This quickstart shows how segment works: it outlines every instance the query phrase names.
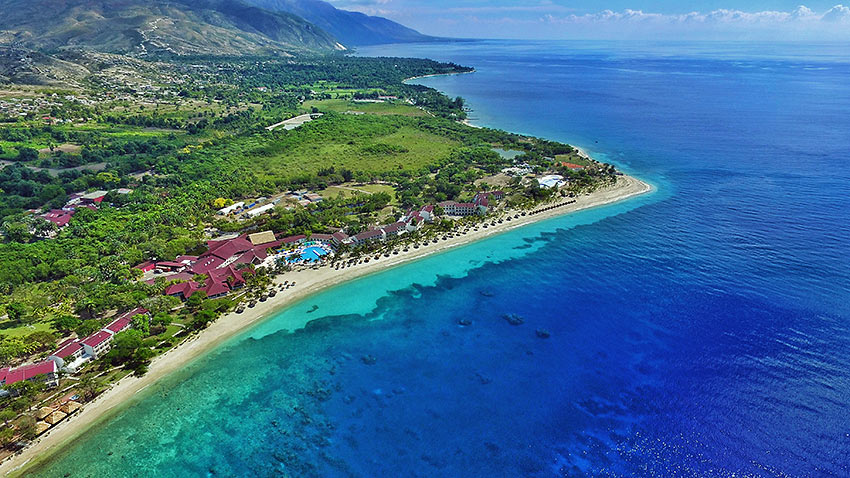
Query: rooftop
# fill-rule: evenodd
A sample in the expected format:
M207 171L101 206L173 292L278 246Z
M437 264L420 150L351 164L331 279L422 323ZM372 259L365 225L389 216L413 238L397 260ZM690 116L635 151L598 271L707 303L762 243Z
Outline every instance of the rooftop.
M128 318L120 318L115 320L106 326L105 329L108 330L114 334L120 332L130 326L132 320Z
M103 329L97 332L84 339L81 343L90 347L95 347L111 339L113 335Z
M248 239L252 245L256 246L265 244L273 242L276 240L274 233L271 231L264 231L262 232L256 233L248 235Z
M39 375L57 372L56 363L50 360L46 361L22 366L15 369L6 368L0 369L0 381L7 385L31 379Z
M60 346L58 350L50 355L64 359L77 352L82 346L80 342L76 339L70 339L63 342Z

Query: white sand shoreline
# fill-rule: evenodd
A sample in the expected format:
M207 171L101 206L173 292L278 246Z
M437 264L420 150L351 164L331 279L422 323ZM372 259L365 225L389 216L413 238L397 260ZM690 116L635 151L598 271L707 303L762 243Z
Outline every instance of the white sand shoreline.
M470 71L454 72L440 73L425 75L416 76L404 79L401 83L404 83L415 80L426 78L442 76L447 76L469 74L477 72L474 68Z
M484 228L440 242L378 260L338 270L328 266L296 272L290 272L276 278L275 282L296 281L297 287L283 291L241 314L230 313L220 318L194 337L153 360L146 375L140 378L130 376L121 380L79 411L56 426L25 449L0 464L0 475L5 476L22 471L25 466L48 458L69 442L107 418L135 396L164 377L183 368L220 344L291 305L307 297L348 281L378 272L487 237L550 218L626 200L652 191L654 187L630 176L620 176L616 185L603 188L589 195L578 197L573 203Z

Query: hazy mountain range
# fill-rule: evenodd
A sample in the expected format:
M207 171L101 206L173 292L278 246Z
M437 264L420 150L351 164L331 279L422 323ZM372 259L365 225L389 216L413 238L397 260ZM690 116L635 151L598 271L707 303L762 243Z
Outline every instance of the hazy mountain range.
M331 34L344 44L350 46L392 43L431 41L437 38L424 35L417 31L382 17L369 16L358 12L352 12L338 9L329 3L321 0L247 0L254 4L272 11L289 13L297 15L316 25Z
M75 49L138 55L166 53L181 55L192 54L216 54L221 55L343 50L358 45L396 42L425 41L433 39L387 19L337 9L328 3L316 0L0 0L0 46L22 48L47 52L65 49Z

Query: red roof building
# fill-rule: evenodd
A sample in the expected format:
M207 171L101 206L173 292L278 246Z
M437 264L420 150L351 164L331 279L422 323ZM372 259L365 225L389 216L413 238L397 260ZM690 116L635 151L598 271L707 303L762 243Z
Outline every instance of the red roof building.
M383 230L386 236L397 236L404 232L408 231L407 230L406 224L402 222L397 222L384 227L383 226Z
M60 344L58 349L53 353L52 352L51 357L57 357L63 359L81 354L82 352L82 345L78 339L68 339Z
M184 282L171 285L166 288L164 294L177 297L183 300L189 299L194 293L201 289L201 285L194 281L187 282Z
M484 212L482 209L486 210L485 206L480 207L473 203L458 203L454 201L445 201L438 204L444 209L444 210L447 215L456 216L471 216L479 213L479 211Z
M47 360L42 362L22 366L15 369L7 368L0 369L0 385L9 385L27 380L44 379L48 385L55 386L57 383L56 379L57 365L54 361Z
M326 244L329 243L333 243L334 239L333 235L327 234L313 234L310 236L310 240L321 242Z
M53 209L48 212L41 215L42 218L55 224L58 228L62 228L66 226L69 222L76 211L72 209L71 210L57 209Z
M349 240L349 236L343 232L341 231L335 232L337 233L332 234L333 242L338 245L346 242Z
M224 264L225 260L215 256L201 256L197 262L191 267L191 272L194 274L205 274L212 270L213 270Z
M96 357L109 350L113 338L113 334L105 330L101 330L86 338L82 342L83 347L86 354Z
M112 334L116 334L125 330L129 329L132 324L131 319L127 318L120 318L115 320L106 326L104 330L111 332Z
M375 230L365 231L360 233L352 237L353 242L360 243L380 240L384 240L384 231L381 229L373 229Z
M120 315L119 318L124 318L131 319L138 315L149 314L148 310L142 307L138 307Z
M208 280L205 289L206 294L207 298L215 298L223 296L230 292L230 288L228 286L226 282L222 282L210 280Z
M135 269L139 269L143 272L147 272L151 271L156 268L156 263L151 261L147 261L145 262L134 266Z
M296 236L292 236L281 239L281 244L290 244L303 242L308 237L305 235L294 235Z
M254 245L248 240L246 234L233 239L221 241L209 241L207 244L209 249L200 257L212 256L217 257L223 260L226 260L237 254L253 249Z

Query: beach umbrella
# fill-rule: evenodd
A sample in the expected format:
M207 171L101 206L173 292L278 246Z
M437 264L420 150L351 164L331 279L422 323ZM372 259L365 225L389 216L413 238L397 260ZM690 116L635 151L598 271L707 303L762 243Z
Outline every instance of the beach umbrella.
M46 422L52 425L57 423L66 417L67 414L59 410L53 412L45 418L45 422Z

